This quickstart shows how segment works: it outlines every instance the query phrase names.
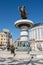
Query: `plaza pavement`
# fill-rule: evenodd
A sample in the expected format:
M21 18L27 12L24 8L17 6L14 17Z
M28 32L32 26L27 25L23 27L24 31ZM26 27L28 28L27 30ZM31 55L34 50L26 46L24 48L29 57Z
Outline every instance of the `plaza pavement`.
M23 55L24 53L21 54L21 53L18 54L17 52L15 56L9 52L5 50L6 51L1 52L3 51L0 51L0 65L43 65L43 58L41 59L40 57L40 59L35 57L33 58L32 59L30 55L25 53L25 55ZM3 53L4 53L4 54L3 55ZM20 57L19 58L19 56L20 56Z
M30 60L28 59L22 60L24 59L17 60L13 57L14 58L0 58L0 65L43 65L43 59L38 59L34 58Z

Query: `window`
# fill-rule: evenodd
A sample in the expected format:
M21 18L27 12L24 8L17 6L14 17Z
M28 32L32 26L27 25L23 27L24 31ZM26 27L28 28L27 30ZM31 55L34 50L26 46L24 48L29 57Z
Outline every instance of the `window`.
M5 39L4 38L4 40L5 40Z
M3 37L3 35L0 36Z
M3 40L2 37L1 40Z

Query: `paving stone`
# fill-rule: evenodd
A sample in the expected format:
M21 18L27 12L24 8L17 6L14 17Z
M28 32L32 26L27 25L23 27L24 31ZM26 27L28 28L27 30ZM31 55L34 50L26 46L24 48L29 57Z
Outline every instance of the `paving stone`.
M43 65L43 59L34 58L28 57L31 55L24 53L21 54L21 51L18 55L18 52L16 56L15 56L11 54L11 53L5 50L6 51L1 52L3 51L0 51L0 65ZM2 54L3 53L5 54ZM24 54L26 55L23 55ZM6 56L7 56L7 57L6 58ZM19 56L20 56L20 57L19 58ZM24 57L23 58L23 56L24 56ZM27 57L27 58L26 59L26 57Z

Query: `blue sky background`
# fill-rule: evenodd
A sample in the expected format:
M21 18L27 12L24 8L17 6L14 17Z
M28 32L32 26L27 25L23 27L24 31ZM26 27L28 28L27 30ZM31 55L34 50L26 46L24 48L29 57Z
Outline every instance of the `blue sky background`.
M30 14L27 15L28 19L32 20L34 23L41 22L43 22L43 0L0 0L0 32L5 28L9 29L12 34L13 38L13 40L15 40L20 37L20 30L18 29L14 26L14 22L15 22L20 19L21 19L20 14L20 12L18 10L18 6L20 6L25 5L26 9L26 11Z

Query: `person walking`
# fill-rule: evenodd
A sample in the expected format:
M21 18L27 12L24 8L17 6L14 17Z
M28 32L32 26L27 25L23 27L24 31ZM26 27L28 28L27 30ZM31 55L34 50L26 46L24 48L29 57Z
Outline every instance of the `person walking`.
M11 49L11 54L14 54L15 57L15 48L12 44Z

